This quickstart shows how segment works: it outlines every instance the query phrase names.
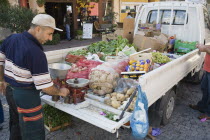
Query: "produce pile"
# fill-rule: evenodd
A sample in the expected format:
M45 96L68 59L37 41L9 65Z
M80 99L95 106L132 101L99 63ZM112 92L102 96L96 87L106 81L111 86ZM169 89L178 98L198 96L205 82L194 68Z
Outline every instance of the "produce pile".
M92 70L89 77L90 79L89 87L93 90L93 92L99 95L104 95L112 92L117 85L117 81L119 77L119 74L123 71L124 71L125 66L127 65L128 61L127 59L124 60L112 62L106 62L101 65L100 65L93 69Z
M171 60L168 56L161 54L163 53L157 52L153 52L152 55L152 60L154 63L163 64L170 62Z
M65 61L69 63L75 63L81 59L86 59L85 56L81 55L77 55L67 54L65 58Z
M74 55L79 55L86 56L88 54L88 50L84 48L85 49L81 49L74 51L69 51L69 54Z
M150 62L151 62L148 58L146 61L142 60L137 61L135 60L131 60L129 61L129 65L126 66L126 70L127 72L134 71L143 71L148 72L150 67Z
M92 60L80 59L74 64L72 64L72 66L70 70L68 71L66 79L67 77L67 79L82 78L89 79L89 74L92 68L98 67L96 66L103 64L100 62L94 61Z
M112 40L109 42L102 41L94 43L89 46L88 47L88 51L93 54L96 54L100 52L106 55L116 55L118 52L123 50L125 46L131 47L134 45L130 44L129 45L129 41L121 36L118 36L118 39L114 40Z
M117 109L124 109L124 108L126 105L131 96L134 92L138 84L137 82L131 79L125 79L123 78L119 80L118 83L117 87L116 87L114 92L110 94L106 94L107 99L105 100L105 104L109 105ZM133 99L127 110L129 111L133 111L134 109L137 93L136 95Z

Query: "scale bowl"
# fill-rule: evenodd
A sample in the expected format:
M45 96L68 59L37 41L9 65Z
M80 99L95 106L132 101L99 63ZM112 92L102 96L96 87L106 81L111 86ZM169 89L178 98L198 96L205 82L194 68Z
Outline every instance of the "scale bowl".
M59 78L60 79L65 79L68 71L71 67L70 65L62 63L53 63L48 65L50 74L53 79Z
M75 79L69 79L65 82L71 87L76 88L81 88L87 86L89 84L89 80L87 79L81 78L77 78L78 82L76 85L74 82Z

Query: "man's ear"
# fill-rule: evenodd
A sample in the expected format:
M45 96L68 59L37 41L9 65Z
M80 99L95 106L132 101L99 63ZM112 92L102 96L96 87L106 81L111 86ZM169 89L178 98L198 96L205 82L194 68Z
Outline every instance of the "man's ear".
M41 31L41 27L39 26L38 25L35 29L36 32L40 32Z

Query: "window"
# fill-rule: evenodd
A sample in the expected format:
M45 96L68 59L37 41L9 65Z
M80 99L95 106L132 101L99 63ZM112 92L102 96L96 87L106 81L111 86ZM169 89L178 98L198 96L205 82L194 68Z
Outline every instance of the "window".
M175 12L174 21L173 19L173 24L178 25L184 25L185 19L186 11L176 10Z
M153 10L151 11L150 11L148 15L148 20L147 18L148 22L148 23L153 24L151 23L156 22L157 16L158 11L157 10Z
M173 18L172 25L184 25L185 20L186 12L185 10L173 10ZM160 20L159 18L159 23L163 24L168 25L170 24L171 10L160 10L159 16ZM151 24L156 21L158 12L158 10L151 10L148 15L147 20L147 22Z

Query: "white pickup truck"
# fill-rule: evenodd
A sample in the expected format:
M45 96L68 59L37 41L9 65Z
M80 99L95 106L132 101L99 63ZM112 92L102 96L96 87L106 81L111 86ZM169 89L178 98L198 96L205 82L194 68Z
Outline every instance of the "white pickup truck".
M207 10L204 5L200 4L191 3L183 2L155 2L153 3L149 3L143 4L139 6L137 15L135 21L135 29L134 33L138 33L138 25L140 20L142 24L143 23L150 23L155 20L157 23L162 23L161 32L170 35L176 34L176 37L184 41L196 41L202 44L206 44L210 42L209 33L209 19ZM194 80L200 80L202 75L201 69L204 59L205 53L200 53L197 49L180 57L140 77L138 81L147 96L149 105L150 106L158 104L155 108L155 113L158 117L162 123L163 124L167 124L172 114L174 108L176 95L176 85L184 78L188 75L192 76ZM117 114L121 114L121 110L117 110L98 101L93 100L88 98L82 103L76 105L72 104L65 104L61 102L55 102L51 101L51 97L45 94L42 98L43 101L59 109L83 120L103 129L112 133L114 133L125 123L129 120L132 113L126 112L122 120L118 122L112 121L100 115L97 111L99 109L104 109L113 112ZM74 48L45 52L49 63L59 62L63 61L67 53L74 50L85 48L86 46L82 47Z

